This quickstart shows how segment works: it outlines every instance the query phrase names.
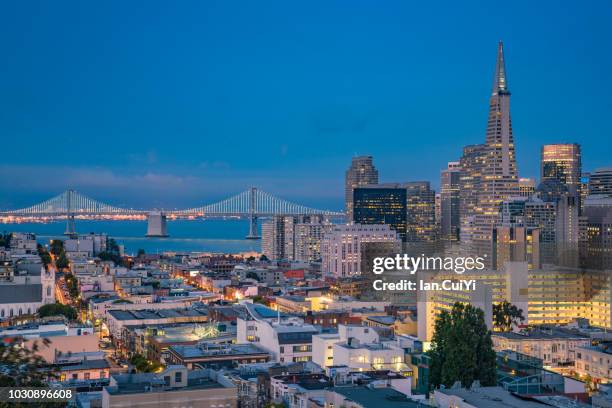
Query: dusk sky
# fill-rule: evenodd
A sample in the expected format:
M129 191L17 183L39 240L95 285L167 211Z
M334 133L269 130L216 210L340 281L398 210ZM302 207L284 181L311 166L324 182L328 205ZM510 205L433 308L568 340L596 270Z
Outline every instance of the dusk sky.
M0 7L0 210L24 207L57 194L70 187L109 204L139 207L190 207L212 202L256 185L272 194L311 206L342 209L344 173L354 154L372 154L382 182L428 180L438 189L440 169L459 157L464 145L484 142L487 112L498 40L504 40L519 176L537 178L541 144L574 141L582 145L584 171L612 165L612 4L608 1L413 2L405 1L196 1L192 2L122 1L4 1Z

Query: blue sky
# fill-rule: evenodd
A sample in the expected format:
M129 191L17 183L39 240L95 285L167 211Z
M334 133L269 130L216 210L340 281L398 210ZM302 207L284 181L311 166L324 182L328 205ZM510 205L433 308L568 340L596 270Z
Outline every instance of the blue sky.
M272 193L309 205L341 209L344 172L354 154L373 154L383 182L427 179L438 186L440 169L460 156L462 146L484 141L488 98L492 81L497 41L504 40L520 176L537 176L540 145L568 141L582 144L585 170L612 164L612 89L611 4L607 1L592 1L587 8L571 1L512 2L294 1L92 2L3 2L0 6L0 151L0 208L15 208L58 193L69 186L111 204L145 207L183 207L210 202L256 185Z

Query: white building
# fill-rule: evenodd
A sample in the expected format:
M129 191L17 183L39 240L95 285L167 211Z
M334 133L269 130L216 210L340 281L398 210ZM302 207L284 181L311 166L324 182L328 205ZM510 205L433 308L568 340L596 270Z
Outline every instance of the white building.
M31 233L13 232L11 235L10 247L12 255L37 254L37 243L35 234Z
M22 269L18 266L8 269L8 273L0 282L0 320L17 316L30 314L34 314L41 306L46 304L55 303L55 271L50 267L48 272L42 265L42 263L29 263L26 269Z
M273 360L280 363L289 362L303 362L312 360L312 336L319 331L312 325L304 324L303 319L292 317L281 317L280 312L276 312L263 306L249 303L245 303L247 311L247 318L237 318L237 343L254 343L269 352Z
M338 334L318 334L313 336L313 361L322 367L339 366L345 366L352 370L370 370L387 369L398 372L405 369L404 358L405 353L398 340L392 340L381 337L376 329L370 327L350 325L338 325Z
M589 336L581 334L575 331L559 328L544 328L521 332L492 333L493 348L497 351L510 350L541 359L545 366L565 366L572 364L576 361L576 350L580 347L585 347L590 346L591 340Z
M399 246L400 242L395 231L388 225L369 225L354 224L350 225L340 225L334 226L330 232L325 233L321 243L322 273L336 277L345 277L361 274L361 244L368 242L390 242L395 243Z

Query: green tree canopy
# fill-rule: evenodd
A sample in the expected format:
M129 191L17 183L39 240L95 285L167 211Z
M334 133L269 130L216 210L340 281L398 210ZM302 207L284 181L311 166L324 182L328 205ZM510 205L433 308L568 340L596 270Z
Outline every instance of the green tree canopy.
M485 324L483 310L468 304L456 303L450 312L442 311L436 320L434 334L432 340L432 346L428 353L431 359L429 380L431 385L435 387L442 385L449 387L459 380L464 387L469 387L476 379L484 386L492 386L496 384L496 355L492 347L491 333Z
M64 252L62 252L58 257L56 260L56 266L58 269L59 270L63 270L68 268L69 266L69 261Z
M54 256L58 257L62 254L64 253L64 242L61 240L55 239L51 241L50 247L50 251Z
M63 305L59 303L49 304L43 306L39 308L38 313L40 317L44 317L61 315L65 316L68 320L74 320L77 318L77 314L76 310L72 307L68 305Z
M523 311L514 305L504 300L503 302L493 305L493 323L496 329L503 332L507 332L511 331L513 326L517 325L524 321Z
M37 244L37 250L45 269L47 269L49 264L53 261L52 260L51 256L44 246L40 245L42 244Z

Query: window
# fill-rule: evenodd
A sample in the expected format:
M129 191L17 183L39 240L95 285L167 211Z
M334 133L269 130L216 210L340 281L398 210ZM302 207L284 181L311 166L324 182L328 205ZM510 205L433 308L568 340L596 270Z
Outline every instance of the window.
M84 373L84 378L85 380L89 380L90 378L90 374L91 373L88 372Z
M182 373L183 372L179 371L175 373L175 382L179 383L182 382Z

